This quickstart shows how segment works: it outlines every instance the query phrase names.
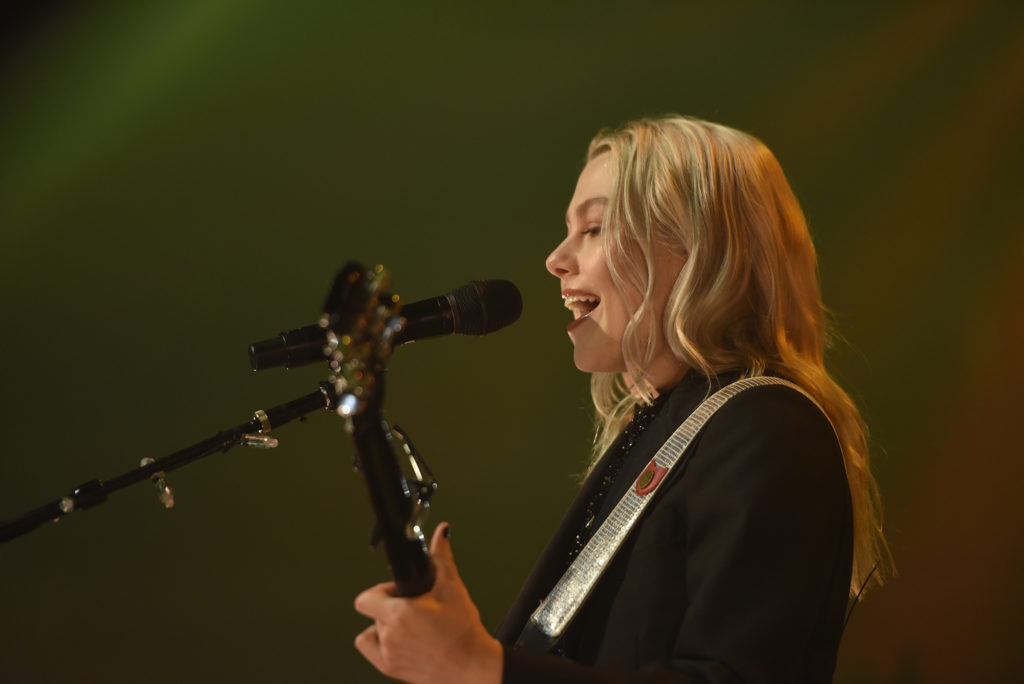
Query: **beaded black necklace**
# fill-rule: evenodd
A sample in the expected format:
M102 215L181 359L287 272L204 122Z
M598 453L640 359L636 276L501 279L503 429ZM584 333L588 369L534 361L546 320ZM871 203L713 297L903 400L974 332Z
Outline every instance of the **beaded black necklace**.
M630 420L624 430L620 447L615 454L610 457L603 471L598 487L588 502L585 511L583 526L577 533L567 559L567 565L572 563L587 543L594 531L594 524L605 498L635 443L657 414L666 395L662 395L651 405L637 404Z

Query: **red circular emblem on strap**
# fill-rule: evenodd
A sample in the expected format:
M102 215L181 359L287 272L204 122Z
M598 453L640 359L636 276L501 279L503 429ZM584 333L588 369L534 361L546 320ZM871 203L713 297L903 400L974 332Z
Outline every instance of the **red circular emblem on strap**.
M655 490L668 471L668 468L658 466L653 459L637 478L635 491L638 496L644 496Z

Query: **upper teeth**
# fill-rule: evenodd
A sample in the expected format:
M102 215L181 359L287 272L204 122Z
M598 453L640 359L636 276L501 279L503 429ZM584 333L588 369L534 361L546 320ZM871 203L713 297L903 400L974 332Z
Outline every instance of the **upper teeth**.
M596 305L600 301L598 297L591 295L578 295L574 294L572 295L566 295L563 297L564 301L564 305L568 308L570 308L574 305L580 303L592 304Z

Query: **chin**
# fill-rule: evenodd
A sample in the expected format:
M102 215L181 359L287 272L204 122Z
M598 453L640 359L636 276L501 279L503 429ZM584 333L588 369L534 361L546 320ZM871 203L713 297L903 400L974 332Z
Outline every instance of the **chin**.
M577 347L574 352L574 364L579 371L590 373L621 373L625 372L625 364L621 357L617 357L606 354L598 354L590 353Z

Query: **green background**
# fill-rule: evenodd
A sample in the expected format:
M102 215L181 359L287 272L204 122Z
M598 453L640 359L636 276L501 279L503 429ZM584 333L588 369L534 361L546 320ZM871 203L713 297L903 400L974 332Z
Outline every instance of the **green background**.
M819 248L824 297L847 341L832 351L831 366L867 415L899 577L859 606L843 640L838 682L1007 681L1023 675L1024 521L1019 505L1024 331L1024 16L1017 3L935 2L918 5L855 3L368 3L183 1L51 6L7 26L0 75L0 267L3 444L0 462L0 518L13 517L94 477L108 478L247 420L253 411L311 392L326 374L321 366L255 374L248 369L247 343L314 321L335 271L348 259L387 265L405 301L436 295L474 278L508 278L523 290L521 322L493 336L429 341L398 350L391 364L387 415L410 432L440 480L432 521L450 520L459 566L488 626L495 626L570 499L588 451L590 415L586 375L574 371L557 284L542 263L564 231L563 215L589 138L600 128L642 115L681 112L726 123L758 135L777 153L807 213ZM366 622L350 609L355 593L387 576L382 556L367 550L370 514L342 420L326 413L281 429L276 451L231 450L169 475L179 504L165 511L145 484L122 491L104 505L0 546L0 682L381 681L350 644Z

